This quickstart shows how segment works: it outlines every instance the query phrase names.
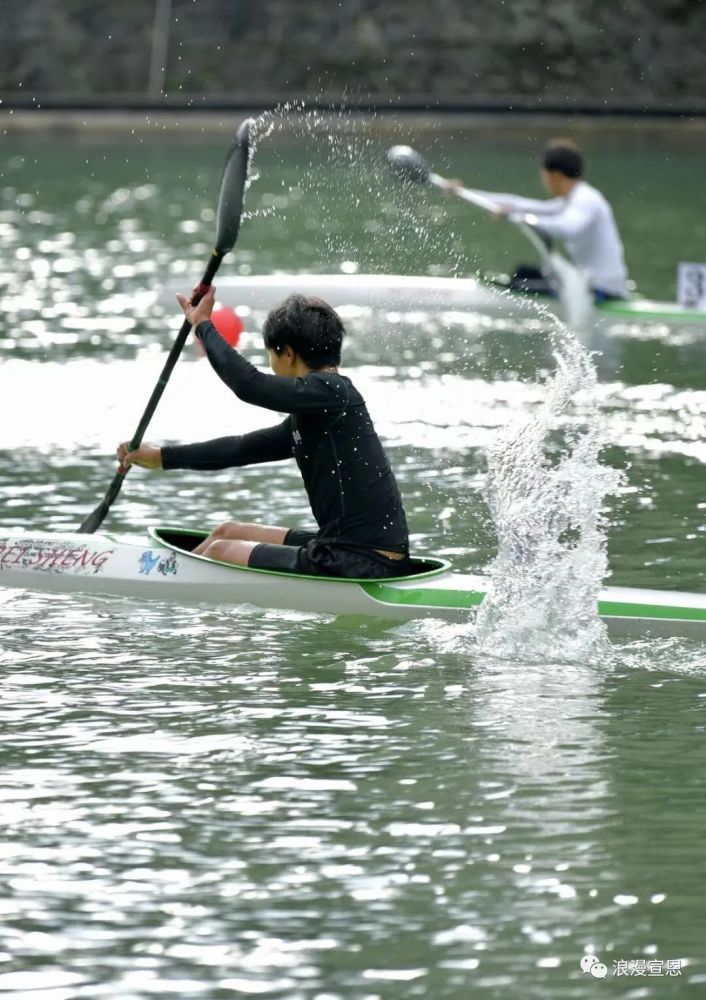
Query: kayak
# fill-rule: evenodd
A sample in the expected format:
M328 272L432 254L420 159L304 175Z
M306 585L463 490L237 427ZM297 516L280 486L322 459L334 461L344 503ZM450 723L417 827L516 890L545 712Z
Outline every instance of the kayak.
M499 287L496 281L479 278L467 278L374 274L342 274L281 273L277 274L222 277L218 282L218 299L226 305L265 311L271 309L292 293L317 295L329 302L334 308L361 307L388 312L440 311L457 311L476 312L495 317L533 316L532 305L541 304L553 313L561 312L558 300L550 297ZM593 306L594 321L597 325L627 323L647 324L654 323L678 326L706 326L706 310L686 307L673 302L636 297L626 300L613 300ZM170 302L181 287L171 283L162 292L161 300Z
M414 558L414 575L386 580L355 580L313 577L234 566L192 554L192 550L207 532L167 527L149 527L141 537L122 537L107 533L94 534L5 531L0 535L0 587L163 600L183 604L232 605L333 615L369 616L399 622L428 617L457 622L468 621L484 599L489 583L488 577L454 572L448 562L437 558ZM706 594L608 587L599 595L598 612L611 635L643 638L653 636L682 636L706 640Z

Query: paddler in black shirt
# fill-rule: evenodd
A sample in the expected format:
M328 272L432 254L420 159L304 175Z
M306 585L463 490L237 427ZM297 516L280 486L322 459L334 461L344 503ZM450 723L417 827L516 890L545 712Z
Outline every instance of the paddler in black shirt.
M148 468L212 470L294 458L300 468L318 531L234 522L220 524L193 552L219 561L256 568L335 577L372 578L401 576L410 572L407 524L398 486L363 399L348 377L338 373L344 329L341 319L328 304L317 298L292 295L268 315L262 331L273 375L261 373L225 341L210 320L216 290L212 287L196 307L183 295L176 296L218 376L243 401L288 415L282 423L250 433L190 445L157 447L145 444L131 453L126 442L117 448L121 464Z

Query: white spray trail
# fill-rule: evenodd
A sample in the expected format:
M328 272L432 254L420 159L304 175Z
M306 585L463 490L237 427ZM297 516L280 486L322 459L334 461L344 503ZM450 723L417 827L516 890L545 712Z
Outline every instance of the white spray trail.
M607 573L605 526L602 512L605 497L618 489L622 474L600 463L599 455L604 442L596 391L596 373L590 355L564 327L551 336L556 369L545 383L546 398L538 414L512 422L487 451L488 472L485 495L496 530L499 553L490 568L490 587L478 616L476 635L481 650L491 655L532 660L574 660L598 651L607 641L604 626L596 612L598 592Z
M619 486L621 475L599 463L602 438L596 395L596 374L589 354L564 327L557 327L552 339L557 370L546 382L546 401L538 414L507 427L489 450L486 497L497 533L498 555L491 568L490 590L477 619L476 637L483 653L526 659L581 658L604 641L604 629L596 614L596 598L607 569L602 508L604 498ZM357 262L366 261L361 247L351 247L337 221L343 207L357 212L357 197L362 193L372 200L388 188L387 163L376 161L374 138L358 132L348 113L323 114L299 105L284 105L276 112L265 112L255 122L252 145L279 134L295 134L334 167L352 168L343 175L358 178L359 187L320 186L320 170L308 169L296 183L304 190L308 203L317 207L321 224L320 251L324 259L340 260L353 253ZM398 259L402 247L411 246L415 256L425 249L444 259L453 259L456 238L450 227L419 223L419 202L386 204L384 198L379 204L385 238L394 241L394 254ZM562 285L568 288L569 305L580 298L574 285L566 286L574 270L562 275ZM568 312L573 324L579 324L585 317L574 309ZM335 214L336 226L326 226L330 213ZM573 403L581 402L580 420ZM262 209L250 210L251 215L262 214Z

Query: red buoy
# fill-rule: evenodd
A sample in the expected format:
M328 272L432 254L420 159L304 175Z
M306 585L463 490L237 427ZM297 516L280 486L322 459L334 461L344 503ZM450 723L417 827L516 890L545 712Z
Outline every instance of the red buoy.
M212 312L211 319L216 328L229 345L234 348L238 347L239 340L244 328L243 322L236 312L230 307L218 305ZM202 357L205 353L201 342L195 337L198 352Z
M243 322L234 310L227 306L220 305L212 311L211 320L221 335L231 347L237 347L241 335L244 329Z

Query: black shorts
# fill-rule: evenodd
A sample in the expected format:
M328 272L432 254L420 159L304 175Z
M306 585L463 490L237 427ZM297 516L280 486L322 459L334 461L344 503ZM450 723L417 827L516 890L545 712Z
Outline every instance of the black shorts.
M406 556L399 560L391 559L373 550L320 541L316 532L299 529L289 529L282 544L261 543L252 548L247 566L253 568L296 573L306 575L369 579L405 576L412 573L411 560Z

